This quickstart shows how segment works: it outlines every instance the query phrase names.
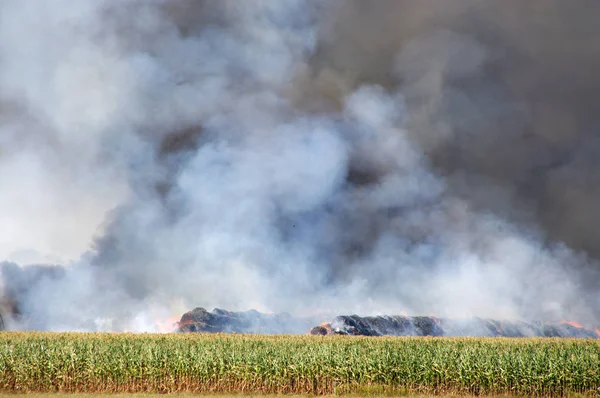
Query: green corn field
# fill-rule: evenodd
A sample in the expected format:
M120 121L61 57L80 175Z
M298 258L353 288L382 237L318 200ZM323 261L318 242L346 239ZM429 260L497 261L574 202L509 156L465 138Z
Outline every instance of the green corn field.
M110 334L2 332L0 336L0 392L83 392L87 393L178 392L337 394L364 392L411 394L521 395L555 396L574 393L595 394L600 390L600 342L595 340L537 338L533 339L477 338L390 337L380 338L333 336L282 336L182 334Z

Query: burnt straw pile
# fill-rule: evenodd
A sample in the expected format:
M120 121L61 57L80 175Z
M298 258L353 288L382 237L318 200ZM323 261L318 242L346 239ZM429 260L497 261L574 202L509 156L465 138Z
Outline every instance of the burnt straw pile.
M374 316L362 317L357 315L337 316L331 321L311 328L311 320L304 318L295 318L288 314L266 314L253 310L242 312L237 312L215 309L211 312L199 307L184 314L178 324L177 332L273 334L286 334L309 333L313 335L387 336L463 336L516 337L551 337L600 338L600 330L586 328L574 322L563 321L554 323L540 322L506 321L479 318L463 319L452 319L427 316Z
M211 313L202 307L198 307L193 310L188 312L183 315L178 323L177 330L179 332L236 333L267 334L292 334L305 333L310 327L312 323L310 320L306 319L295 318L288 314L267 314L252 310L241 312L234 312L216 308Z
M349 316L337 316L331 322L313 328L310 333L314 335L337 335L372 336L479 336L502 337L564 337L587 338L600 338L600 332L596 329L587 329L574 322L564 322L550 323L540 322L502 321L475 317L470 319L450 319L427 316L378 316L362 317L355 315Z

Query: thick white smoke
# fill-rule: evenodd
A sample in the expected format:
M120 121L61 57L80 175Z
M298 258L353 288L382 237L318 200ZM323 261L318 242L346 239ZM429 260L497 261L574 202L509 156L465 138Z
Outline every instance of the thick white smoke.
M345 39L340 21L360 21L356 29L372 27L368 18L355 16L354 6L304 0L196 1L47 0L35 3L0 1L0 231L0 254L8 260L1 269L4 293L16 300L24 318L12 327L55 330L155 330L155 322L197 306L289 312L300 315L352 313L368 314L401 313L557 320L565 317L595 323L598 294L580 286L584 269L594 269L595 263L549 234L506 180L445 167L462 153L496 162L500 155L493 152L500 119L509 114L504 127L518 126L526 100L509 96L488 77L496 55L474 32L457 29L453 23L441 30L422 23L397 45L367 29L375 54L379 43L387 50L383 60L364 59L363 43ZM439 6L439 11L458 19L455 9ZM26 263L55 263L62 267L31 266ZM478 145L469 150L469 133ZM406 10L419 9L407 1Z

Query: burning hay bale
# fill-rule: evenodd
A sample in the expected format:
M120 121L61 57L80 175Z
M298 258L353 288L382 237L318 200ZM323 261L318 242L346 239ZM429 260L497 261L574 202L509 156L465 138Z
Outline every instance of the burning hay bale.
M387 316L361 317L357 315L349 316L338 316L329 324L324 324L312 329L310 334L339 334L369 336L397 335L408 336L439 336L443 335L443 331L440 327L435 318L423 317L417 317L411 318L400 316Z
M503 321L482 318L460 319L439 318L430 316L372 316L344 315L335 317L332 321L310 328L311 320L304 318L295 318L288 314L266 314L254 310L239 312L215 309L211 312L199 307L184 314L178 323L177 332L270 334L302 334L309 330L310 335L387 336L442 336L515 337L551 337L600 338L600 329L588 329L574 322L545 323L541 322Z
M214 309L211 313L203 308L199 307L184 314L178 324L177 332L233 333L270 334L291 334L304 333L310 326L310 321L291 317L289 314L266 314L253 310L242 312L234 312L221 309Z
M313 327L308 334L313 335L330 335L334 333L332 333L331 324L329 323L322 323L321 325Z
M310 334L319 335L386 336L479 336L502 337L561 337L584 338L600 338L600 333L598 329L587 329L573 322L563 322L550 324L539 322L502 321L478 318L462 320L420 316L415 317L403 316L379 316L361 317L357 315L337 316L331 323L318 326L312 329Z

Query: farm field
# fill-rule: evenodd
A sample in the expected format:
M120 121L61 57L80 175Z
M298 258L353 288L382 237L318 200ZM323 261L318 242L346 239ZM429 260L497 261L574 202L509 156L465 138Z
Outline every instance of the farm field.
M65 394L45 393L34 393L27 394L27 398L157 398L164 397L164 394L148 393L120 394L95 394L69 393ZM257 394L177 394L177 398L200 398L204 397L217 398L274 398L278 397L293 398L306 398L307 394L301 395L297 395ZM372 395L368 394L364 395L357 394L355 395L345 395L348 397L367 397L371 398L384 397L388 397L391 395ZM436 397L436 395L400 395L406 398L425 398ZM0 398L14 398L18 394L10 393L0 393ZM570 394L569 397L574 398L584 398L586 395L578 394ZM462 397L459 395L444 395L445 398ZM499 395L495 396L490 396L490 398L495 398L510 397L505 395ZM323 395L323 397L335 397L339 395Z
M175 393L312 394L327 395L357 394L361 396L396 395L562 395L583 394L593 396L600 386L600 341L589 339L426 338L315 336L215 335L199 334L103 334L2 332L0 338L0 391L7 393L21 392L116 393Z
M65 394L43 393L26 394L28 398L157 398L164 397L164 394L141 393L125 394L101 394L79 393ZM177 394L177 398L200 398L204 397L217 398L274 398L278 397L293 398L307 398L306 394L302 395L250 394ZM347 395L347 397L367 397L371 398L382 397L388 397L385 395ZM431 395L403 395L403 397L410 398L423 398L436 397ZM14 398L16 394L6 393L0 393L0 398ZM575 394L570 396L574 398L585 397L580 394ZM457 396L445 395L446 398L461 397ZM335 395L325 395L322 397L335 397ZM493 396L491 398L499 398L504 396Z

